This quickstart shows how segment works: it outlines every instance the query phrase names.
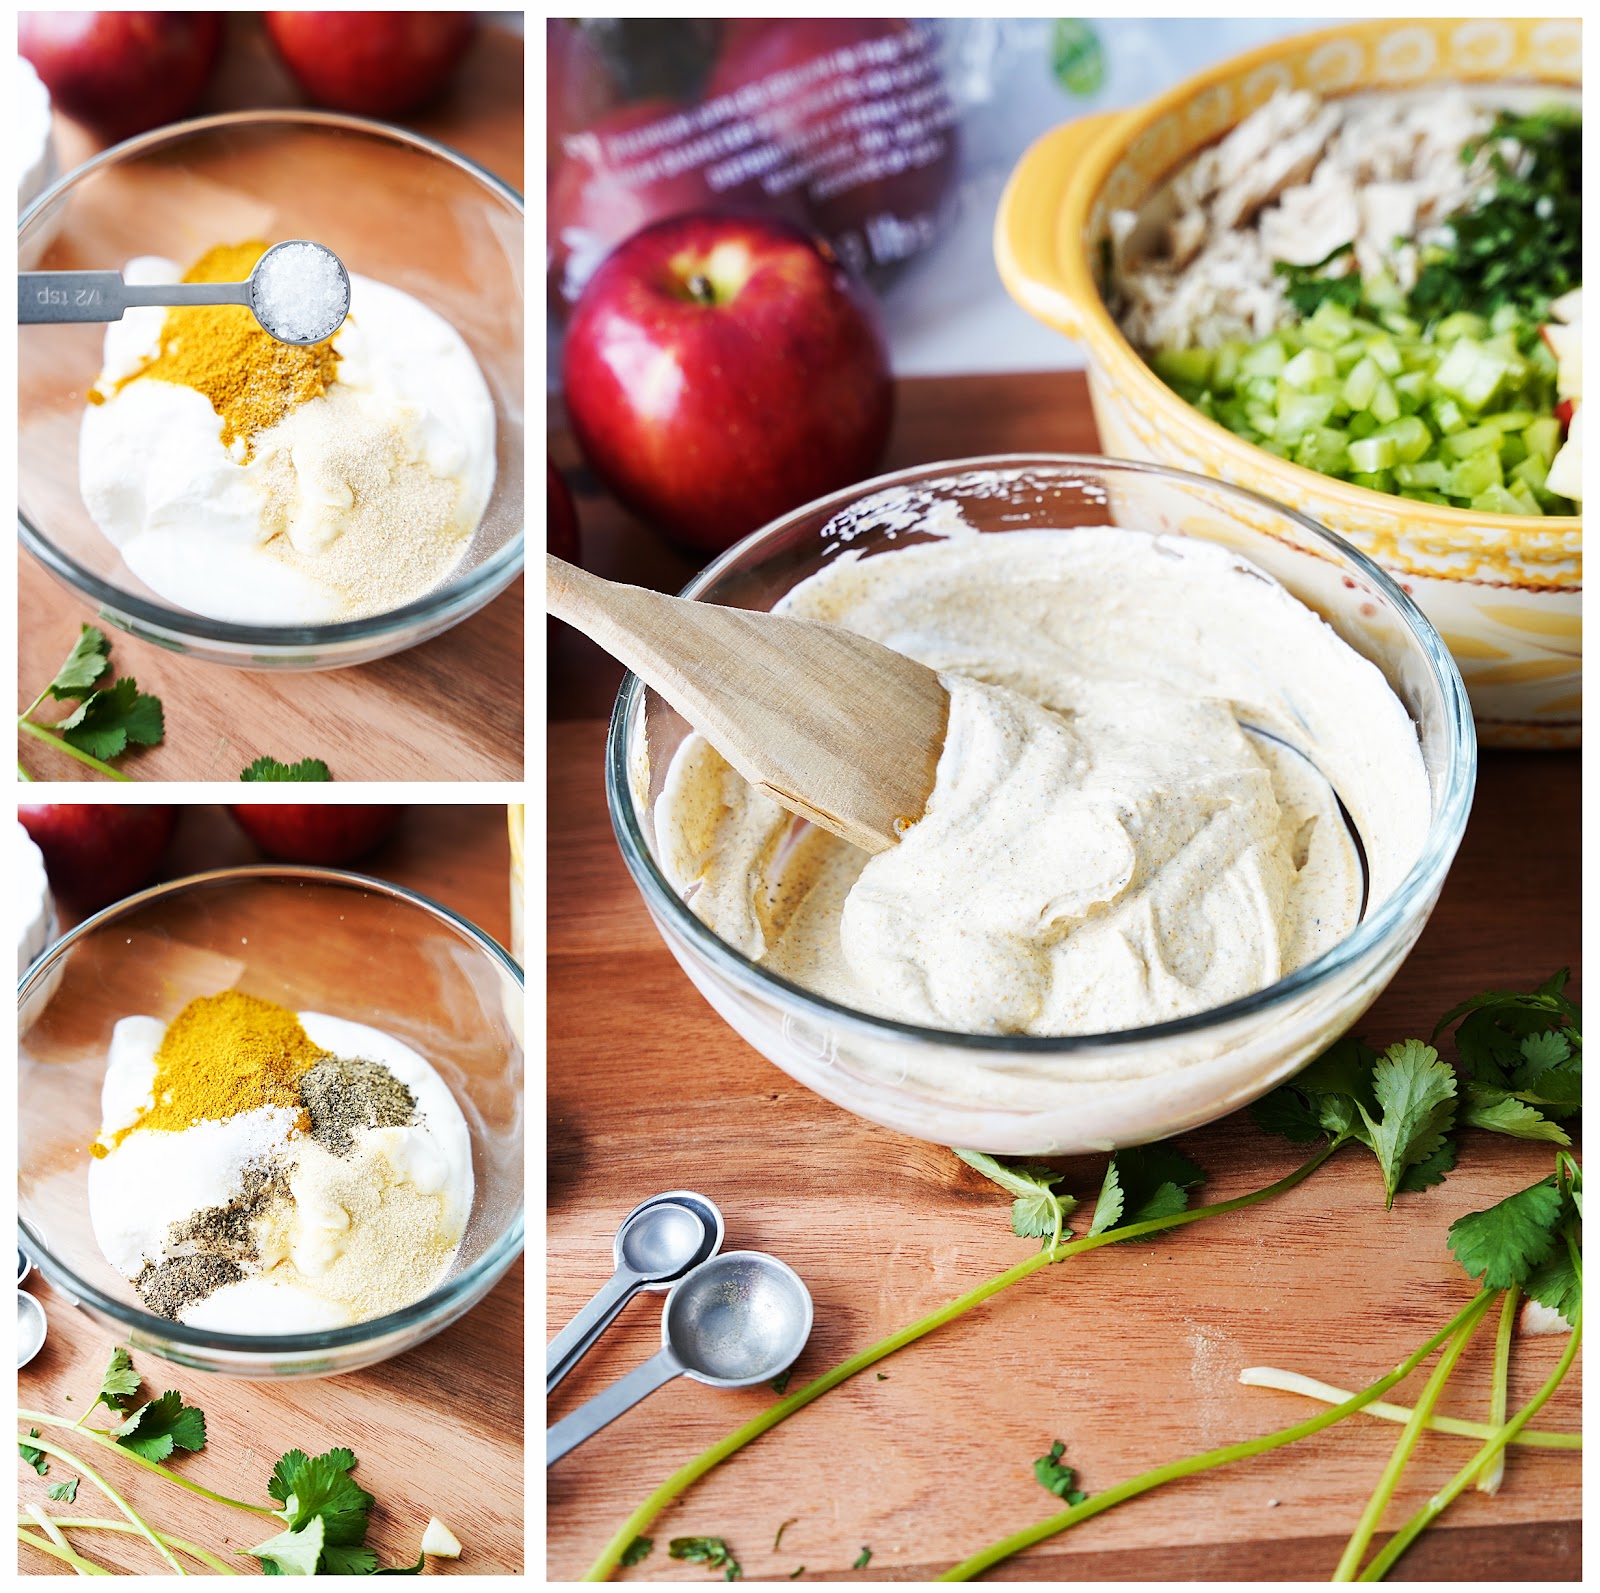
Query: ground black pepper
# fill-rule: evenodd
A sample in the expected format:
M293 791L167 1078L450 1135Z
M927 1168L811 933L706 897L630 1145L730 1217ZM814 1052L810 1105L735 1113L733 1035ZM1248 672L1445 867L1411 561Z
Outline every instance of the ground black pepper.
M158 1264L147 1263L134 1285L147 1307L157 1315L176 1320L183 1308L205 1298L219 1289L244 1277L243 1270L236 1262L224 1256L208 1254L189 1254L170 1257Z
M364 1058L328 1057L314 1065L301 1079L301 1099L311 1118L313 1138L333 1155L345 1157L354 1149L354 1132L363 1128L403 1126L413 1121L417 1101L408 1087L383 1065Z

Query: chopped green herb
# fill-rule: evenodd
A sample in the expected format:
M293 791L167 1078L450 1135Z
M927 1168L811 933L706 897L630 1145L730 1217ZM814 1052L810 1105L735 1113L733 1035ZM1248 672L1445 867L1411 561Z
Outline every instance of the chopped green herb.
M312 758L304 759L292 764L285 764L263 754L243 771L239 777L242 782L327 782L332 780L328 765L321 760Z
M792 1580L799 1578L804 1572L805 1566L802 1564L789 1574L787 1579Z
M888 1374L880 1371L876 1373L876 1379L880 1381L884 1381L888 1380Z
M1035 1477L1042 1486L1071 1506L1081 1503L1089 1496L1074 1486L1075 1474L1073 1468L1061 1465L1060 1461L1065 1449L1064 1443L1058 1440L1053 1442L1049 1453L1036 1459L1033 1464Z
M621 1564L625 1566L632 1566L643 1562L652 1551L654 1539L639 1534L622 1553Z
M769 1383L775 1393L781 1396L785 1393L793 1372L793 1367L786 1369Z
M205 1446L206 1436L203 1411L195 1407L185 1407L178 1391L168 1391L158 1399L138 1407L126 1415L120 1423L109 1431L118 1444L145 1459L157 1462L167 1459L177 1447L194 1453Z
M778 1550L783 1535L788 1526L796 1523L799 1518L789 1518L780 1524L776 1532L773 1545L773 1553Z
M22 1459L33 1468L40 1477L48 1475L50 1468L43 1451L19 1439L18 1447ZM27 1436L37 1439L40 1435L38 1428L32 1428Z
M859 1555L852 1565L852 1569L866 1569L872 1557L871 1547L863 1546Z
M725 1540L719 1537L686 1537L669 1540L669 1557L692 1563L704 1564L713 1569L723 1569L725 1581L733 1581L742 1578L742 1568L732 1554Z
M78 1487L80 1478L74 1476L51 1486L47 1491L48 1495L51 1499L68 1503L75 1502Z

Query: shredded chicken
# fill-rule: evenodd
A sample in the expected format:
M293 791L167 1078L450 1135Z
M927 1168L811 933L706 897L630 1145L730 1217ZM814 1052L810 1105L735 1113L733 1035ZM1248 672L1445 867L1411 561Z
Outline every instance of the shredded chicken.
M1488 152L1464 166L1459 150L1492 125L1492 114L1459 91L1343 104L1300 90L1279 92L1217 144L1197 155L1169 186L1177 210L1145 253L1136 257L1137 214L1123 210L1110 219L1119 318L1130 339L1145 350L1217 346L1230 339L1260 340L1294 318L1273 262L1313 265L1347 243L1355 246L1337 267L1370 275L1386 270L1404 291L1415 285L1421 246L1446 238L1443 222L1488 180Z

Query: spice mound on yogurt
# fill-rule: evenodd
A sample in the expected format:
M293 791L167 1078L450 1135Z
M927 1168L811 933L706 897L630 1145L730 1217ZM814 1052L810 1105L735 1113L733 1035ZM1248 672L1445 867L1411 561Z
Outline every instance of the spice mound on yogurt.
M88 396L80 433L79 486L90 515L133 573L159 596L194 612L239 623L324 624L393 610L439 586L460 565L488 503L496 473L494 405L466 341L445 320L405 291L352 272L349 317L331 338L301 347L279 342L244 305L132 309L106 328L102 372ZM123 274L130 283L235 282L249 277L268 245L251 241L214 247L186 269L154 255L127 261ZM295 252L286 249L271 304L288 317L321 315L325 287L295 275Z
M468 1128L447 1086L420 1054L378 1029L323 1014L295 1012L235 989L191 1001L168 1025L145 1016L125 1017L115 1026L102 1093L102 1130L92 1149L89 1183L90 1217L101 1250L154 1313L194 1326L239 1333L313 1331L360 1322L412 1304L439 1284L455 1257L471 1210L473 1186Z
M1328 950L1396 889L1421 851L1428 827L1429 793L1414 724L1379 671L1265 572L1217 543L1110 527L952 535L864 558L846 551L782 599L781 612L843 624L938 669L952 697L949 729L926 812L894 848L872 857L804 823L756 792L698 735L676 752L655 817L663 866L694 912L730 945L792 982L851 1008L931 1028L970 1033L1064 1035L1130 1030L1206 1011L1269 986Z

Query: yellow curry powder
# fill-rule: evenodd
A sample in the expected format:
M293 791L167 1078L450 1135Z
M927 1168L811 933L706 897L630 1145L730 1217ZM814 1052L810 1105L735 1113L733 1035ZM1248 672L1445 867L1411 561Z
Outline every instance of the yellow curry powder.
M155 1059L154 1104L132 1127L181 1133L199 1120L222 1120L265 1106L287 1107L299 1114L298 1128L309 1133L310 1121L301 1101L300 1082L306 1071L328 1055L310 1041L295 1013L281 1006L233 989L191 1001L169 1024Z
M196 389L207 398L222 421L221 440L225 448L242 439L246 461L252 456L254 435L275 425L301 403L325 393L335 378L339 356L330 341L295 347L278 341L262 328L249 308L242 306L202 306L170 309L165 316L158 355L117 387L147 376ZM211 248L184 275L183 282L233 282L246 280L268 246L260 240Z

